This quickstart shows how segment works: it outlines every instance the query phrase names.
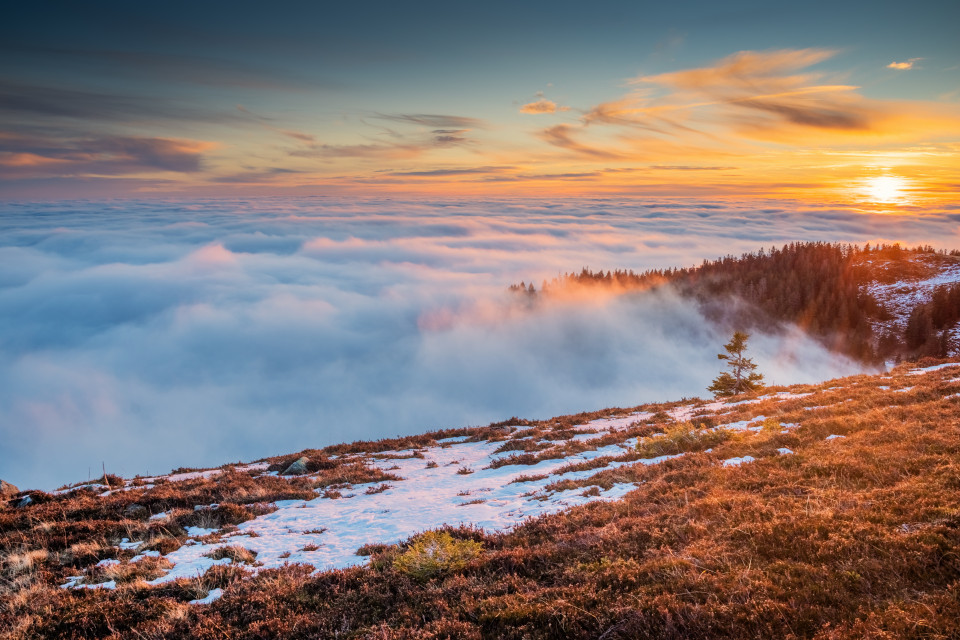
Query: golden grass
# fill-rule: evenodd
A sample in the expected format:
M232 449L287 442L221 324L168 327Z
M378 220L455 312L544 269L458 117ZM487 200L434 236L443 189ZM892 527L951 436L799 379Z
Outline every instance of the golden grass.
M181 543L188 520L211 516L193 511L193 504L230 503L217 519L220 524L255 515L264 496L315 495L310 485L340 476L369 477L356 457L391 448L372 443L346 446L349 459L306 477L289 479L228 472L222 477L139 488L102 498L85 489L63 496L42 496L29 508L0 510L0 640L27 638L516 638L811 638L822 639L885 638L948 639L960 637L960 402L960 367L910 377L904 365L887 376L864 376L783 390L812 395L788 400L754 394L756 402L724 405L716 415L697 415L689 426L663 419L600 438L609 443L642 436L640 450L626 450L616 458L627 463L650 453L679 452L685 455L651 466L639 464L604 470L596 460L575 467L596 472L583 480L553 483L547 491L577 488L589 495L616 482L635 482L637 489L619 501L595 503L528 522L508 533L494 535L467 528L429 532L398 546L367 545L371 566L315 574L312 568L292 565L246 577L240 565L217 566L201 578L148 587L142 580L164 570L163 558L129 563L132 553L113 547L122 536L167 549ZM507 449L534 457L570 446L559 436L590 420L642 410L665 415L681 402L528 422L523 437L540 444ZM434 570L427 565L445 554L429 552L424 535L476 551ZM65 576L82 574L94 579L118 577L116 591L60 590ZM155 512L173 510L164 523L126 520L124 510L135 501ZM758 417L767 416L758 432L725 433L710 427ZM509 424L456 434L510 443ZM208 607L192 608L185 604L215 588L227 588L226 596ZM719 462L748 454L757 461L728 469ZM121 564L95 567L104 557L117 557ZM250 503L232 503L223 497L256 498ZM796 453L780 456L782 446Z

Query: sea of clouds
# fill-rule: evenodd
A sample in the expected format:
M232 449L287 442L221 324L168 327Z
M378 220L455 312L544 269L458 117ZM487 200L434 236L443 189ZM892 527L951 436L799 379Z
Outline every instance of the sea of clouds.
M666 292L558 300L530 306L505 290L520 279L537 284L567 270L690 266L702 260L798 240L857 242L887 240L958 247L958 214L949 212L886 216L841 209L810 209L782 203L762 209L721 202L658 200L416 201L268 198L252 200L0 203L0 477L18 485L48 489L106 471L123 475L157 473L181 466L211 466L341 442L486 423L516 415L530 418L701 395L719 369L716 354L728 336L705 322L693 305ZM856 371L857 365L828 353L798 332L755 336L750 346L769 382L782 384L819 380Z

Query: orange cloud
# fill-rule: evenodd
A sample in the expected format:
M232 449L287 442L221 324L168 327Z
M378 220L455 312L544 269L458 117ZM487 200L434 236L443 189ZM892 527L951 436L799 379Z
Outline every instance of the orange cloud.
M619 100L602 103L589 110L583 118L583 125L601 124L640 129L662 136L698 137L702 140L739 137L793 145L826 145L847 144L853 141L875 143L908 140L923 140L935 132L947 135L960 133L960 115L947 106L930 103L868 99L859 93L858 87L828 80L825 73L810 71L811 67L828 59L836 53L825 48L760 52L743 51L722 59L711 66L636 78L630 82L634 91Z
M557 104L549 99L541 98L536 101L521 106L520 111L521 113L530 114L551 114L557 112Z
M552 145L563 148L589 158L610 160L623 158L620 153L586 145L574 140L572 137L573 126L568 124L560 124L544 130L539 133L540 137L547 142Z
M886 66L888 68L898 70L908 70L914 67L915 63L923 59L924 58L912 58L907 61L903 62L892 62Z

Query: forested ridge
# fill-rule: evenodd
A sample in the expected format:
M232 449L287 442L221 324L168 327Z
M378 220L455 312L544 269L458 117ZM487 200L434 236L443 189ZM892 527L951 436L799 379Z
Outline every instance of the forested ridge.
M656 269L640 272L630 270L594 271L586 267L578 273L566 273L542 284L540 294L548 295L577 287L605 287L625 291L638 290L670 285L686 296L696 300L709 319L747 330L794 323L830 348L863 361L874 361L886 358L947 355L951 348L948 331L960 318L960 285L938 287L931 302L919 305L903 333L874 335L874 322L890 319L890 312L863 286L875 282L893 282L918 276L917 257L954 259L960 251L940 252L928 246L904 248L899 245L857 245L813 242L791 244L736 256L730 255L689 268ZM539 295L533 285L513 285L510 290L530 296Z

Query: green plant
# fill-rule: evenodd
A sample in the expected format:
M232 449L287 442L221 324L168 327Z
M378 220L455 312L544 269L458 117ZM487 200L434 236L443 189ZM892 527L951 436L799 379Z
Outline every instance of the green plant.
M723 346L727 354L717 354L718 359L727 361L729 372L722 372L707 389L717 397L728 397L751 391L760 390L763 386L763 376L755 371L757 365L745 355L749 335L736 330L730 342Z
M457 540L447 532L429 531L413 538L407 550L395 559L393 564L396 569L416 579L425 580L440 574L461 569L472 559L479 555L483 547L481 543L469 540Z

